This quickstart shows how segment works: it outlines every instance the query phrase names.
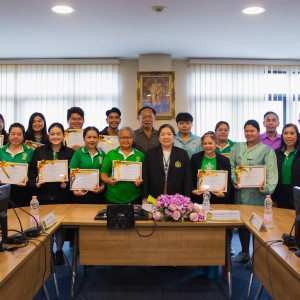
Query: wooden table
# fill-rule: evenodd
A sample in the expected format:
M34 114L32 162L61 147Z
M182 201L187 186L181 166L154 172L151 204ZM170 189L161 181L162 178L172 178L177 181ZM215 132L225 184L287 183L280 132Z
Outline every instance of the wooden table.
M47 236L41 236L35 239L31 239L28 246L10 252L6 251L0 253L0 295L1 299L17 300L24 299L32 299L41 287L51 272L51 256L52 250L51 235L60 225L61 220L72 207L62 206L40 206L40 218L44 217L49 211L53 210L57 218L57 224L47 231ZM13 210L8 210L8 229L21 230L19 223ZM18 209L16 210L22 222L23 230L29 228L29 222L30 216ZM19 245L8 245L8 249L14 247ZM10 236L16 232L9 232ZM27 207L26 211L30 211Z
M273 299L300 299L300 258L296 256L294 252L289 250L282 242L271 242L274 241L282 240L282 233L289 233L295 220L295 211L276 208L273 208L273 227L266 232L258 232L250 223L249 218L242 219L245 225L253 234L253 244L254 258L253 271L260 281L263 286L268 292ZM249 215L249 217L254 210L262 219L264 207L257 207L245 206L241 208L244 216ZM252 281L250 280L248 296L249 297Z
M96 213L105 207L92 205L79 205L69 214L62 220L62 226L69 226L78 225L79 235L80 261L80 265L105 265L138 266L206 266L225 265L225 261L228 260L229 278L228 282L229 290L229 297L231 297L231 263L230 246L231 228L236 227L243 226L243 222L239 221L213 222L194 223L192 222L161 222L147 221L136 221L136 229L107 229L105 221L94 220ZM73 281L75 278L76 256L74 256L73 267ZM235 206L227 206L226 209L236 209ZM213 206L219 209L226 207L224 206ZM152 231L154 233L149 236Z

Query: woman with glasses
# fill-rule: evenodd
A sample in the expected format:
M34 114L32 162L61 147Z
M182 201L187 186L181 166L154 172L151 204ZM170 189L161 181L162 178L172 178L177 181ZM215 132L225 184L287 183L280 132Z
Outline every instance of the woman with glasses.
M105 155L105 153L97 148L99 140L99 131L96 127L90 126L83 129L83 135L85 146L75 151L69 166L70 169L98 169L100 174L100 172L103 162ZM88 204L102 204L106 202L103 193L102 193L106 185L99 179L99 186L91 190L73 190L75 203Z
M113 167L116 171L118 165L113 166L118 162L135 162L142 163L144 160L144 154L133 147L133 130L129 127L124 127L119 130L118 138L120 146L108 152L104 159L104 161L101 170L101 177L102 181L106 183L106 198L109 203L118 203L116 204L133 203L137 204L141 203L141 186L143 181L140 176L133 181L128 181L120 180L113 176Z

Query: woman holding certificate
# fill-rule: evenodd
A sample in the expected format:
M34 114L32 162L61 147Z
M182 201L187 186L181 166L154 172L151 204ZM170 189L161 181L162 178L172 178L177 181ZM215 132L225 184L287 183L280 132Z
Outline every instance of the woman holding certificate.
M210 185L214 183L215 187L211 186L211 197L210 202L213 204L219 204L230 203L230 199L228 199L231 183L231 173L230 162L228 158L216 152L217 142L216 135L210 131L201 136L201 145L204 150L193 155L191 159L193 186L192 196L193 202L202 203L203 201L203 191L204 193L203 185ZM213 172L216 171L226 171L224 172ZM207 179L209 182L205 183Z
M102 192L106 186L103 182L99 182L100 176L100 172L105 155L106 154L102 151L96 148L99 140L99 130L95 127L89 126L83 130L83 135L85 146L75 151L75 152L69 166L71 170L71 181L72 183L71 188L74 194L74 200L76 203L89 204L102 204L107 202Z
M175 136L175 130L170 124L164 124L159 128L158 135L160 145L147 151L143 165L143 179L144 183L143 188L143 198L145 202L149 195L155 198L162 194L166 194L173 195L177 193L187 196L191 196L192 186L192 178L190 160L186 151L173 145Z
M12 184L11 189L10 196L10 200L15 204L19 206L28 206L30 201L31 195L29 190L26 186L27 180L27 173L28 165L32 159L33 151L32 149L23 144L24 139L25 129L23 125L19 123L14 123L9 127L8 138L8 143L0 149L0 162L1 166L0 170L1 176L0 182L4 183L8 183Z
M235 197L236 204L256 205L263 206L266 195L273 193L278 181L278 177L277 162L275 152L267 145L260 143L259 135L260 129L258 122L255 120L248 120L244 126L244 133L246 140L246 142L235 144L231 151L230 157L232 181L236 190ZM250 232L245 228L239 228L239 235L242 246L242 250L234 259L235 261L242 262L246 262L250 260L249 251Z
M39 203L44 205L51 204L64 204L72 202L72 194L69 188L68 179L68 165L75 151L63 145L64 135L64 128L62 124L58 123L52 123L48 129L49 135L49 141L47 144L37 148L34 152L32 160L30 164L29 173L29 181L28 185L32 188L33 193L37 196ZM65 230L60 229L55 232L57 250L54 261L57 266L65 263L62 250L65 238Z
M118 203L116 204L132 203L141 204L141 193L142 195L141 186L143 180L141 179L142 163L144 159L144 154L132 147L133 143L133 130L129 127L124 127L119 130L118 138L120 146L113 150L109 151L105 157L101 170L101 179L107 184L106 189L106 198L109 203Z
M25 140L26 140L37 143L46 144L49 140L49 138L47 132L46 120L43 114L38 112L35 112L30 116L27 130L25 133Z
M294 200L293 190L294 186L300 186L300 178L299 174L300 170L300 161L299 142L300 142L298 129L296 125L289 123L284 126L282 131L281 140L281 146L277 149L275 151L277 158L277 162L279 177L278 183L274 193L272 196L273 201L277 203L277 207L291 209L295 209Z

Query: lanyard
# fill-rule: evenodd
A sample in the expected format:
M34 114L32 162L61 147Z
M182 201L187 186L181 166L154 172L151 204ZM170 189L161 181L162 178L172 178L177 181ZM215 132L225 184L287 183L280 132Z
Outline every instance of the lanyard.
M164 169L165 175L165 179L164 190L164 194L167 194L167 184L168 172L170 161L170 155L166 161L164 154L163 156Z

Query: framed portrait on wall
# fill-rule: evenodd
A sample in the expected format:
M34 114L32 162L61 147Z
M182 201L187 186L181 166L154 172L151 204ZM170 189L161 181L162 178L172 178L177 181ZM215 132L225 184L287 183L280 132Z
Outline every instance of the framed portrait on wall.
M145 106L149 106L155 109L156 113L156 119L170 119L175 118L175 90L174 86L175 74L174 72L138 72L137 77L137 88L138 110Z

